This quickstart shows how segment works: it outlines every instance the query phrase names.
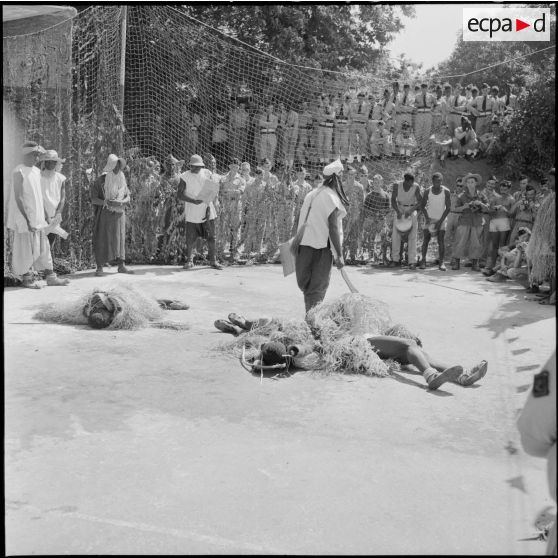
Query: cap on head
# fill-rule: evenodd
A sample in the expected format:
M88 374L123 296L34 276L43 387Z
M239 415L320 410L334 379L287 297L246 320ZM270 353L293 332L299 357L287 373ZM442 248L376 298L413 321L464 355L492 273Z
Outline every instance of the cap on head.
M114 154L110 154L107 159L107 162L103 170L104 173L110 172L114 170L118 162L120 162L120 170L123 171L127 168L126 161L125 159L118 156Z
M190 166L197 167L205 167L204 162L201 156L196 154L195 154L191 156L189 163Z
M54 161L63 163L67 160L65 159L61 159L58 155L58 153L54 150L47 150L40 156L39 161Z
M326 176L330 176L334 174L340 174L344 169L342 162L338 158L337 160L325 166L323 170L323 175Z

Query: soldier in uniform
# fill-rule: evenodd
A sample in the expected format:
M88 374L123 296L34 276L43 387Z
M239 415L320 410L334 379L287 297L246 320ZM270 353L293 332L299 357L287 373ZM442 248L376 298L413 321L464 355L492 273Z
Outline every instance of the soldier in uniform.
M557 436L556 403L556 350L552 355L534 379L533 388L520 415L517 423L523 449L530 455L547 459L547 476L551 498L556 502L557 455L556 444ZM549 534L546 555L557 555L557 527L555 521Z
M334 156L339 158L343 161L348 160L350 156L350 107L350 96L347 92L344 101L342 99L335 107L334 145Z
M454 94L450 96L448 106L448 112L446 121L448 125L451 137L453 137L455 129L461 125L461 118L466 112L466 101L465 97L461 96L461 85L457 84L454 90Z
M481 94L475 100L475 106L478 112L476 133L481 136L488 131L494 110L495 104L493 98L489 96L489 84L484 83L481 88Z
M346 231L343 246L343 256L346 261L350 253L351 260L356 260L361 248L362 237L361 218L365 195L363 186L356 180L357 172L355 168L349 167L346 180L344 185L349 204L345 221L344 227Z
M432 109L435 103L435 101L430 93L428 93L428 84L423 82L421 85L421 92L414 100L416 110L415 129L415 136L418 146L422 148L431 134L432 124Z
M231 148L233 157L242 160L245 158L245 153L246 149L249 123L249 115L245 108L245 102L241 101L231 112L229 116L229 123L231 142Z
M435 95L434 104L432 108L432 132L435 133L440 130L442 124L443 118L442 91L442 87L438 84L435 89Z
M296 147L296 160L300 163L305 162L309 157L310 138L312 131L312 115L308 107L308 102L302 102L300 106L300 110L298 114L298 139Z
M277 145L277 137L276 132L278 124L278 118L273 112L274 107L272 103L268 103L265 113L258 119L258 131L260 138L260 149L259 156L260 162L268 158L273 166L275 158L275 154Z
M370 108L370 104L365 98L365 92L358 92L357 99L351 106L351 143L350 148L352 154L356 154L356 157L359 162L362 160L362 156L365 156L368 144L368 134L367 127Z
M410 125L412 125L412 118L414 97L410 93L410 85L406 82L403 87L403 92L398 93L397 97L394 102L395 104L395 123L396 133L399 133L402 127L403 122L406 122Z
M318 149L319 159L321 163L329 163L331 159L333 136L333 130L335 122L335 111L330 98L324 95L322 96L323 102L318 128Z

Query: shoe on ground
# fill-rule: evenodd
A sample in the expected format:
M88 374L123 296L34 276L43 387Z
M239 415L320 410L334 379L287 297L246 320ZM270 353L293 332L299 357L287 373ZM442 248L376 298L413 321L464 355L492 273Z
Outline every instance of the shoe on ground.
M228 315L228 319L230 323L243 329L247 331L251 328L248 325L248 321L244 317L239 315L235 313L231 313Z
M419 264L419 269L423 270L426 269L426 263L425 261L421 261L420 266Z
M95 272L95 276L99 277L107 275L106 274L102 268L101 269L97 269Z
M46 282L47 286L66 286L71 282L67 279L62 279L60 278L56 275L48 275L46 279Z
M42 288L43 287L34 280L24 280L23 282L22 280L22 285L24 288L33 289L37 290Z
M502 274L498 272L493 275L487 278L486 280L492 282L505 282L509 279L508 278Z
M469 386L481 379L486 375L488 364L486 360L482 360L479 364L476 365L470 370L465 369L462 373L457 380L457 383L464 386Z
M216 261L212 261L214 262L210 262L210 266L215 269L220 270L224 269L223 268L223 266L219 263Z
M194 263L192 261L188 261L183 265L183 269L189 270L187 269L193 269L194 267Z
M387 267L393 268L394 267L398 267L402 264L400 262L391 260L388 264Z
M473 265L471 261L467 261L469 262L466 262L462 265L465 267L472 267Z
M417 269L417 268L416 264L410 264L409 266L409 270L412 270L413 271Z
M444 263L443 263L439 265L438 268L441 271L446 271L447 269Z
M442 384L449 381L456 382L463 373L463 366L457 365L446 369L442 372L435 375L431 376L427 382L429 390L435 390L439 388Z
M539 293L540 291L539 286L537 285L532 285L526 289L526 293Z
M481 270L481 271L484 276L489 277L495 274L496 273L493 269L487 268L485 268Z
M122 265L118 267L118 273L130 274L134 274L135 272L132 270L123 265Z
M237 326L227 321L228 320L219 319L214 322L214 326L219 330L225 333L229 333L237 336L241 334L244 330Z

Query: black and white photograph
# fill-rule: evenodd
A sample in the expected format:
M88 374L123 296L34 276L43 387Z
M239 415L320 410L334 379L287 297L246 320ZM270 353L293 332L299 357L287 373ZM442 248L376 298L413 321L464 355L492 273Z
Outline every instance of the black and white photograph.
M552 2L202 2L55 3L3 2L4 412L4 556L52 555L557 555L555 95L556 4Z

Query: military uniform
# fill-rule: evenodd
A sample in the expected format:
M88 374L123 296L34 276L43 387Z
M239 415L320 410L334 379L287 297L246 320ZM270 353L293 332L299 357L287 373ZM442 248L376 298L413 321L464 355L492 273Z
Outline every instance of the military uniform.
M338 156L342 159L348 159L350 155L350 105L347 99L346 101L340 103L335 106L334 146L334 158Z
M351 125L350 123L351 136L350 149L352 154L356 154L358 160L360 161L362 156L366 154L368 143L368 132L367 128L370 109L370 103L361 96L360 98L353 102L351 106Z
M431 134L432 124L432 109L435 103L433 96L427 92L426 87L423 87L421 93L415 99L416 116L415 121L415 136L417 143L420 148L423 148Z

